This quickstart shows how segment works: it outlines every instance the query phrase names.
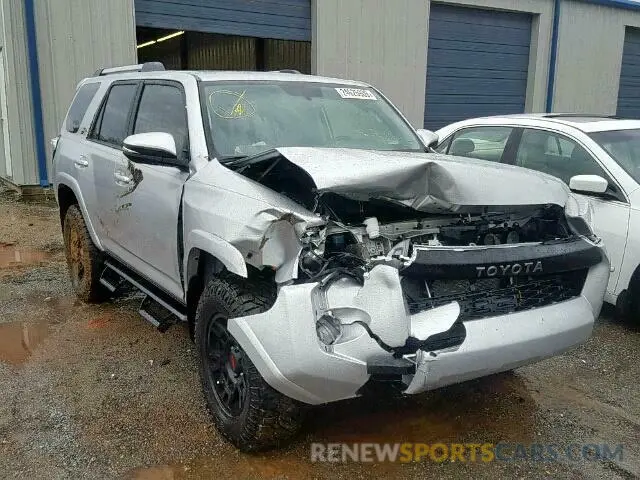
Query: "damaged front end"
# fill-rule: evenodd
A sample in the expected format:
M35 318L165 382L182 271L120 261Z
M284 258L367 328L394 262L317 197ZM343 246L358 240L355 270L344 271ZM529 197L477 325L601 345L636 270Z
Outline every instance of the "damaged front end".
M318 221L311 222L300 217L282 218L270 225L261 245L262 263L275 268L279 289L277 301L266 313L229 320L229 329L269 383L284 394L306 403L318 404L360 395L372 381L392 382L404 393L411 394L519 366L558 353L588 338L609 271L598 240L592 236L585 210L555 184L537 197L551 201L563 197L565 201L509 205L504 196L486 195L493 204L468 204L474 197L451 182L456 169L422 163L431 174L449 182L447 190L435 192L427 174L416 184L416 163L408 163L404 177L395 166L393 181L364 179L347 189L279 153L268 162L238 162L235 170L307 207ZM464 197L467 202L454 203Z

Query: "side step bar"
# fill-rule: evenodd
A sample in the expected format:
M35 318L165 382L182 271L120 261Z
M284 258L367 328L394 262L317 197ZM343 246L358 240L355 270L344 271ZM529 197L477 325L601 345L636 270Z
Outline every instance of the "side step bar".
M172 325L178 322L187 322L186 306L185 306L163 294L158 288L152 285L141 277L122 266L116 264L110 260L105 261L105 268L101 275L100 282L113 295L125 282L133 286L145 295L140 305L139 310L140 315L161 331L164 332Z

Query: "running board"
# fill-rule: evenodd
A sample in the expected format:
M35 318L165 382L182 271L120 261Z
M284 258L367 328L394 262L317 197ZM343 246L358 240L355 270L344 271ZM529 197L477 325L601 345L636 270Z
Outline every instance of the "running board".
M157 288L135 273L124 267L116 264L110 260L105 261L105 268L101 275L100 282L104 287L112 293L116 292L122 285L125 282L133 286L145 295L139 307L139 314L162 332L166 331L173 324L187 321L186 308L178 302L173 299L166 296Z

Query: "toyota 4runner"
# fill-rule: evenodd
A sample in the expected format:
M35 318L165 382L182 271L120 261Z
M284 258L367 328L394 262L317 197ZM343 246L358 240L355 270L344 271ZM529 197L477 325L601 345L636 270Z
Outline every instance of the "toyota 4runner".
M54 147L54 181L72 284L81 300L92 302L107 299L133 286L143 294L139 313L162 331L179 321L188 323L196 343L204 394L218 430L241 450L252 450L275 445L297 432L305 405L317 405L365 395L381 382L409 395L510 369L557 354L587 340L599 312L610 268L601 243L590 228L589 208L553 177L521 168L436 154L428 148L438 139L433 133L414 129L379 91L365 83L284 72L211 72L166 71L157 63L99 71L81 82Z

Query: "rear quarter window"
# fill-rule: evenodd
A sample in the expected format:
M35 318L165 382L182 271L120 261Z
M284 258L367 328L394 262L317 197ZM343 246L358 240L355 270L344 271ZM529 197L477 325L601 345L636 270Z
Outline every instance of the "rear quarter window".
M71 133L76 133L79 129L82 120L91 102L100 86L100 83L88 83L81 86L78 90L73 100L68 112L65 123L65 129Z

